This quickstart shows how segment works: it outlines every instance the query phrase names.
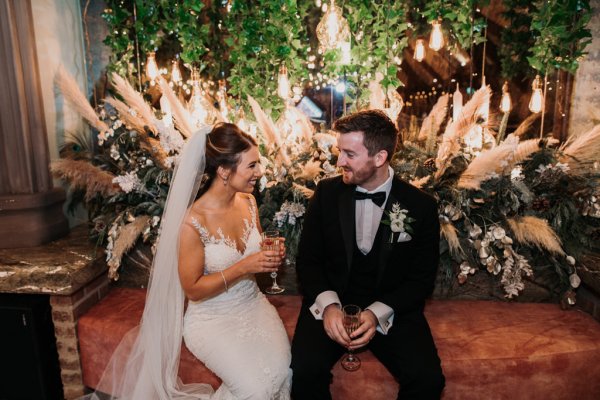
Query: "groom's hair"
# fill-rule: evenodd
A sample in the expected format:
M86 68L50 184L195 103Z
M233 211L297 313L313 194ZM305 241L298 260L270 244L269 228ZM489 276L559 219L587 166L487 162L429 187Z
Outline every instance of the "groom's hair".
M395 152L398 141L398 131L396 127L389 117L382 110L366 110L354 113L341 118L335 122L332 128L335 132L342 134L359 131L363 133L363 145L368 149L368 155L372 157L381 150L386 150L388 155L387 159L390 160Z

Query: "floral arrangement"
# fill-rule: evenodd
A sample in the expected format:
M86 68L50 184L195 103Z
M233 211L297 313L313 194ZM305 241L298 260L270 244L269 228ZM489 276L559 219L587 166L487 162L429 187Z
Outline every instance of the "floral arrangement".
M597 157L600 146L600 125L560 145L554 138L526 139L532 120L528 120L507 136L505 119L496 127L489 108L490 88L484 87L475 93L455 121L447 117L448 98L442 96L420 128L403 129L404 144L393 160L393 166L399 176L438 198L442 240L441 247L441 265L446 277L463 284L480 268L498 277L507 298L518 296L529 279L535 279L568 304L575 303L574 289L580 285L575 258L584 251L596 247L599 230L600 206L598 198L600 172Z
M552 138L525 140L531 119L507 136L505 122L496 127L489 111L490 88L484 87L475 93L455 121L448 117L448 95L443 95L420 126L400 127L404 142L392 161L396 175L438 198L441 229L441 270L448 281L464 283L481 268L497 278L508 298L517 297L530 279L541 282L568 304L575 303L574 290L579 284L576 260L583 250L593 248L600 232L599 172L597 159L600 149L600 126L560 145ZM74 140L66 144L61 159L52 163L53 174L67 181L72 189L74 203L83 202L89 212L92 236L105 248L110 277L118 280L122 258L140 239L151 246L155 241L175 162L185 141L200 123L164 82L159 86L169 105L167 112L154 109L124 80L113 74L113 86L121 99L108 98L98 112L91 107L70 77L60 70L56 81L66 98L97 132L97 148ZM256 137L260 145L264 174L255 192L263 228L276 227L285 235L290 260L295 258L306 207L318 180L337 174L335 137L325 132L315 132L308 119L289 103L277 122L272 121L253 98L247 97L256 122L250 125L244 120L235 121ZM381 223L391 224L392 240L410 240L412 218L398 203ZM212 123L224 118L218 109L211 109L202 115L212 117L201 123ZM395 106L391 114L394 119L400 110Z

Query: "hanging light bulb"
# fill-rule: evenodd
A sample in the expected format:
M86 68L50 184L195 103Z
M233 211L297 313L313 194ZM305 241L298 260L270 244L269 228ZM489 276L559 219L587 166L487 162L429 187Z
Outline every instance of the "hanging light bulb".
M159 72L155 57L155 52L151 52L147 54L146 67L146 75L149 79L152 85L154 82L158 77L159 75Z
M202 93L202 89L199 74L196 70L192 70L192 93L190 99L188 103L188 109L194 122L196 127L200 127L206 124L208 113L207 108L205 103L206 101Z
M397 125L398 114L399 115L404 105L404 102L400 94L393 88L388 88L387 94L384 100L384 110L390 119Z
M463 98L462 94L459 89L459 85L457 81L456 91L453 94L453 121L457 121L457 120L460 116L462 110L463 104Z
M529 103L529 107L530 111L534 113L538 113L542 111L543 105L543 97L541 79L539 75L537 75L532 83L532 89L533 91L531 99Z
M171 74L171 81L177 85L181 85L182 81L182 76L181 72L179 68L179 64L178 60L174 60L173 62Z
M416 42L414 54L414 59L419 62L420 62L424 59L425 55L425 47L424 40L419 38Z
M288 79L288 75L287 68L282 64L279 69L278 78L278 86L277 90L278 96L282 98L283 100L287 100L290 96L290 84Z
M500 105L500 109L503 113L507 113L511 111L512 105L511 99L508 87L508 83L509 82L505 81L502 88L502 96Z
M330 4L318 25L317 26L316 32L320 45L320 49L324 52L328 50L337 48L340 44L340 43L349 41L350 35L350 29L347 21L343 16L342 11L339 7L335 5L334 0L331 0Z
M435 51L439 51L443 47L445 43L443 33L441 27L441 23L438 21L432 21L432 29L429 42L429 48Z
M340 64L343 65L347 65L351 64L351 45L350 40L346 41L341 42L340 46L341 56Z

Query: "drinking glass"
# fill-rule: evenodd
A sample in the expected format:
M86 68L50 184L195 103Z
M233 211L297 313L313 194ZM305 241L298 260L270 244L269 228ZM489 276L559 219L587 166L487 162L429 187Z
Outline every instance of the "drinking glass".
M280 234L278 230L274 229L268 229L262 233L262 241L261 248L264 250L268 250L279 251L280 242L279 240ZM277 277L277 272L272 272L270 275L272 279L272 285L264 290L269 294L279 294L285 291L285 288L279 286L276 279Z
M343 307L343 324L346 331L349 335L359 327L361 323L360 319L361 309L359 306L350 304ZM341 364L344 369L348 371L355 371L360 368L361 362L358 356L355 355L352 350L348 349L348 350L341 360Z

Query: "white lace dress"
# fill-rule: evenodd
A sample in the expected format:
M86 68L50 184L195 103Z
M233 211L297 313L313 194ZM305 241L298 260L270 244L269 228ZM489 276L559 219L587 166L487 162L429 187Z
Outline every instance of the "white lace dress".
M196 302L189 302L184 318L183 335L187 348L224 382L210 400L239 400L244 399L267 400L286 400L290 398L291 371L289 367L291 358L289 341L281 320L275 309L260 291L253 275L237 282L226 291L212 298ZM260 250L260 234L255 224L255 208L251 206L252 222L244 219L245 227L243 239L245 247L243 254L238 250L234 241L224 236L220 228L215 236L210 235L206 229L193 218L193 223L200 234L205 250L205 275L221 271L241 259Z

